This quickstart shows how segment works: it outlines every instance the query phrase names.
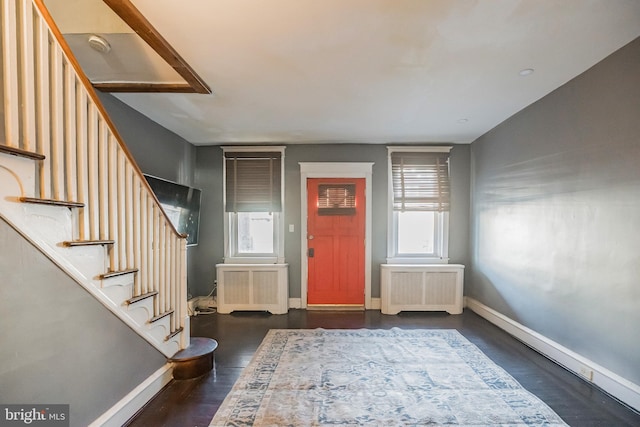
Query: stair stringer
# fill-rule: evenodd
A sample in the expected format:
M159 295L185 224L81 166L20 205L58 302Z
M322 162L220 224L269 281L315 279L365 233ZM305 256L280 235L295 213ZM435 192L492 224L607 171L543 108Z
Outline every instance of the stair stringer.
M65 247L61 242L75 239L77 219L72 209L65 207L29 204L20 202L19 197L35 197L36 163L30 159L0 153L0 216L66 273L126 324L168 358L186 346L190 332L188 315L183 319L184 329L179 333L165 340L170 330L168 317L153 323L149 322L153 315L152 298L129 305L126 301L132 297L133 283L133 273L118 277L102 279L99 276L108 270L108 249L104 246Z

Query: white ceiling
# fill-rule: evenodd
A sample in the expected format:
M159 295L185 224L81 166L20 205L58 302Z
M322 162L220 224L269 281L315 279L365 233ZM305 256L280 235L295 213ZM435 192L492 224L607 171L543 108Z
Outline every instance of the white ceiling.
M263 143L313 143L336 142L381 143L443 142L468 143L579 74L640 35L640 0L188 0L135 0L131 1L213 90L213 94L115 94L122 101L194 144ZM104 61L87 74L103 73L142 79L134 69L126 69L127 61ZM526 67L536 71L525 78L518 73Z

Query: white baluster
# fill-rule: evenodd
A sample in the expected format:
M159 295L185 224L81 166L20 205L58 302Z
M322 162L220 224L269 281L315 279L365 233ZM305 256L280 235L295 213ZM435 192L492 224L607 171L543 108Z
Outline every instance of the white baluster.
M54 46L53 51L51 102L52 113L51 118L51 162L52 184L52 197L57 200L62 200L64 196L64 166L63 168L64 159L64 60L62 52L59 46Z
M99 226L99 239L103 240L108 238L109 234L108 221L108 212L109 206L107 178L108 174L108 130L103 119L99 119L98 126L98 149L98 180Z
M160 273L160 259L159 255L160 249L160 221L159 207L155 203L152 210L153 214L153 260L152 264L153 278L153 282L151 283L153 290L160 292L160 284L161 280ZM154 302L154 314L156 315L160 313L160 301L161 295L158 295Z
M20 147L20 122L19 113L21 110L20 106L19 91L18 51L17 32L17 18L16 5L14 0L4 0L2 3L2 41L3 55L4 99L5 141L6 145L14 147Z
M49 40L49 30L44 20L39 19L37 30L38 34L37 41L37 53L36 58L38 66L36 75L37 87L38 134L37 147L38 152L45 156L45 160L40 162L39 173L39 188L40 198L52 198L51 187L51 151L50 146L51 136L51 130L50 126L51 122L50 101L51 88L49 83L50 79L50 59L51 46Z
M136 212L133 200L133 172L130 162L125 162L125 201L124 205L125 229L125 234L126 238L123 242L123 246L125 247L126 265L127 270L135 267L134 244L134 238L133 223Z
M126 221L128 214L126 210L125 177L125 161L124 154L121 148L116 145L117 149L117 173L116 177L117 183L117 202L116 219L118 233L117 238L117 252L119 268L121 269L125 269L127 265L126 253ZM114 143L116 142L114 138Z
M140 195L140 206L141 210L140 215L140 270L140 274L141 293L145 293L149 292L149 275L150 271L149 266L149 244L150 240L149 233L149 228L148 197L143 188Z
M64 76L64 108L63 112L64 118L64 144L65 160L63 164L65 180L65 196L64 200L75 201L77 197L76 194L77 189L76 182L77 177L76 168L76 146L77 142L76 127L76 79L74 71L65 59Z
M79 232L79 239L84 240L90 235L89 230L89 209L87 205L88 201L88 185L89 181L87 161L87 151L89 142L87 121L88 107L88 99L85 89L80 85L76 94L77 116L76 121L77 131L76 129L77 140L76 149L77 171L77 195L76 200L86 206L79 210L79 220L78 224Z
M96 107L90 102L88 106L87 141L87 172L88 180L87 187L88 191L87 206L85 209L87 215L89 239L94 240L100 239L100 208L99 199L100 195L99 184L99 165L100 161L99 152L99 122Z
M133 246L133 263L132 267L136 266L139 270L135 277L133 294L138 295L142 292L141 290L143 271L142 248L145 243L142 239L142 231L143 223L141 219L142 214L141 205L140 178L136 175L134 175L132 185L133 185L132 192L132 236L130 239Z
M118 210L117 205L118 201L117 196L117 180L118 176L117 169L117 144L110 132L108 138L108 200L109 206L108 210L109 238L115 241L110 252L110 271L119 271L119 260L118 253L120 245L118 241L118 227L117 220Z
M22 91L21 101L22 107L22 148L26 150L31 151L35 149L36 141L36 116L35 101L36 103L34 60L34 38L33 15L33 6L31 0L21 0L21 22L20 53L22 77L20 80Z

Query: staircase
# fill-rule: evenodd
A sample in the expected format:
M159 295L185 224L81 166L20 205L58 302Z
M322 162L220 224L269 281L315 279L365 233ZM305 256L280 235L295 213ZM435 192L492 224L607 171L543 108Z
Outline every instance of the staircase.
M41 0L0 0L2 59L1 92L4 121L0 125L0 215L103 304L168 358L189 346L189 336L186 288L186 240L171 224L100 102L89 81L82 71Z

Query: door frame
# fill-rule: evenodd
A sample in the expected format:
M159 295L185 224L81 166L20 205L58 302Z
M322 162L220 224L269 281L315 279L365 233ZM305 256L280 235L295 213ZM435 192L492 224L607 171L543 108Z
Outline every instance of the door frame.
M371 286L371 245L372 229L371 224L372 212L372 167L374 163L370 162L299 162L301 181L301 301L301 308L307 308L308 286L308 264L307 253L308 249L307 228L307 178L365 178L365 258L364 263L365 309L372 309Z

